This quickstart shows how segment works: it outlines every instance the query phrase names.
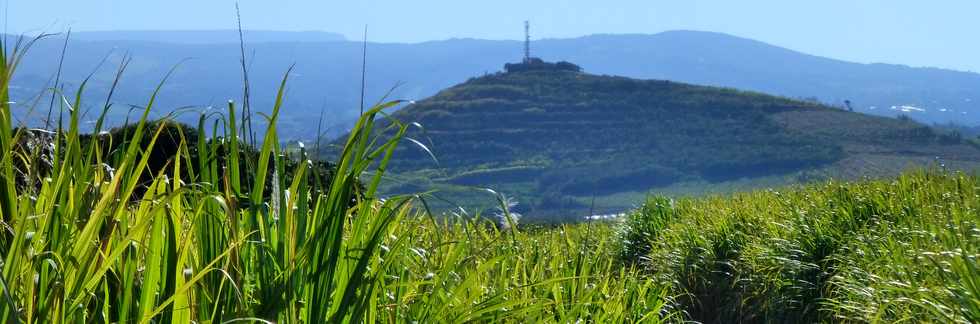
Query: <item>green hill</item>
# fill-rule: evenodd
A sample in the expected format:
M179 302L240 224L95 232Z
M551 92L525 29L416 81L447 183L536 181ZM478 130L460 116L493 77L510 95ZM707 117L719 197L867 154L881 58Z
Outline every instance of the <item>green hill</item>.
M562 69L533 70L499 73L471 79L398 111L394 117L404 122L418 122L423 128L415 128L409 136L427 145L439 162L435 162L425 151L405 145L396 156L391 169L397 174L387 187L389 192L410 192L433 188L440 189L450 204L473 205L481 196L466 187L489 187L513 195L522 203L524 212L550 214L596 210L611 211L628 208L649 190L680 193L838 177L894 174L910 164L930 163L938 157L950 165L970 169L980 161L980 151L953 134L943 134L910 120L875 117L816 104L738 90L700 86L667 81L593 75Z

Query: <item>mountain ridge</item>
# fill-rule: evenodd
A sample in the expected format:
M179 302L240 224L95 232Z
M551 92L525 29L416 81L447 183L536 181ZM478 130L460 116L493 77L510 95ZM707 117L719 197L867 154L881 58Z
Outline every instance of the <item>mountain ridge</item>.
M905 114L926 122L980 125L980 74L927 68L854 63L818 57L755 41L719 33L685 31L619 36L597 35L573 39L546 39L532 42L534 55L554 61L564 60L579 63L587 72L645 79L667 79L682 82L743 89L839 105L849 99L860 112L890 116ZM84 68L108 59L89 84L91 102L103 101L117 64L128 54L132 61L124 77L129 81L115 93L119 106L144 104L148 93L175 64L182 62L162 91L180 92L180 96L161 96L159 115L163 115L178 107L193 106L203 108L241 97L240 85L228 86L241 79L238 44L177 44L131 41L75 41L70 44L62 77L69 94L93 70ZM253 102L257 112L271 107L278 81L289 66L296 64L282 121L295 127L284 128L283 138L311 140L316 134L291 130L310 129L309 121L318 119L323 111L331 135L340 135L357 114L360 92L360 67L362 43L351 41L312 42L254 42L256 37L246 34ZM391 92L391 98L417 99L426 97L472 76L499 71L501 62L512 61L522 55L518 41L469 39L407 44L368 43L366 99L381 98L396 85L402 84ZM14 78L16 101L28 102L27 98L49 88L58 63L63 41L51 37L37 44ZM110 122L119 123L125 119L124 109L111 111Z
M102 41L107 42L134 41L196 45L211 44L239 44L239 31L232 29L202 29L200 30L122 30L100 31L80 31L72 33L73 39L84 41ZM247 42L252 43L281 42L316 42L347 41L346 37L338 33L322 31L287 31L265 30L244 30Z

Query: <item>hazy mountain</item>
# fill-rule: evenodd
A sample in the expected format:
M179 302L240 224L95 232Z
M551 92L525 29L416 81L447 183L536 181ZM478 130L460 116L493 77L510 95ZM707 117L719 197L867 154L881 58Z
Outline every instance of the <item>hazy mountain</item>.
M885 115L906 114L923 121L980 125L980 74L882 64L857 64L803 54L756 41L716 33L681 31L647 35L599 35L570 39L545 39L532 43L533 54L549 60L566 60L578 63L588 72L646 79L660 79L757 91L796 98L811 98L836 105L850 99L856 111ZM132 59L114 101L121 103L113 109L113 120L120 121L129 109L122 104L142 105L169 69L182 62L164 88L156 112L159 116L179 106L224 106L227 99L240 99L242 89L238 44L233 43L236 37L220 37L232 40L205 44L164 43L142 40L84 40L84 34L70 44L62 78L68 95L103 59L107 58L90 83L87 104L100 105L118 64L128 54ZM304 41L264 42L261 33L249 33L247 54L255 110L268 111L283 73L294 64L283 117L285 138L310 138L322 110L331 133L340 133L357 113L360 93L361 43L346 41L314 42ZM371 43L368 47L367 103L375 102L397 85L389 97L419 100L476 75L497 72L504 62L519 60L523 50L521 42L466 39L456 39L413 44ZM55 37L38 42L20 68L15 81L14 100L31 104L30 96L47 87L56 70L63 41ZM30 119L46 117L47 104L41 103ZM30 110L21 104L20 113Z
M141 41L186 44L206 44L239 43L239 32L235 30L186 30L184 31L89 31L72 33L74 39L80 41ZM281 42L309 42L342 41L346 39L342 34L319 31L281 31L250 30L246 31L247 37L246 41L250 43Z
M493 202L488 196L474 196L474 188L487 187L516 196L531 215L576 215L595 210L627 210L631 200L615 201L616 197L632 194L641 196L649 190L677 190L681 188L765 179L790 183L830 177L841 178L894 174L911 165L924 165L940 159L950 167L974 168L980 166L980 149L958 137L942 133L910 120L871 116L822 105L750 92L657 80L644 80L551 70L498 73L472 79L398 111L394 117L405 122L419 122L425 129L413 128L408 135L425 144L435 157L407 142L395 156L390 169L397 174L388 187L389 192L420 192L437 187L448 199L470 207ZM592 197L600 198L593 207Z

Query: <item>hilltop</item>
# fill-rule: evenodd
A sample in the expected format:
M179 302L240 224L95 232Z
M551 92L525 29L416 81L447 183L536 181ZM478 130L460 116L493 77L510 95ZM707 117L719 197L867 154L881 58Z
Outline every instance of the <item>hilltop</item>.
M516 196L527 213L549 214L557 211L626 210L635 200L623 199L630 195L642 197L648 190L687 193L735 185L756 186L773 183L789 183L816 179L892 175L911 164L927 164L939 158L950 166L969 168L979 165L980 151L954 134L941 133L911 120L871 116L817 104L733 89L702 86L662 80L645 80L590 74L560 69L507 69L515 72L495 73L471 79L398 111L393 117L405 122L417 122L423 126L409 135L427 145L439 162L434 162L425 151L406 145L395 157L391 170L396 173L389 192L408 192L437 187L465 205L477 198L465 187L488 187ZM599 197L597 205L592 207L592 196Z

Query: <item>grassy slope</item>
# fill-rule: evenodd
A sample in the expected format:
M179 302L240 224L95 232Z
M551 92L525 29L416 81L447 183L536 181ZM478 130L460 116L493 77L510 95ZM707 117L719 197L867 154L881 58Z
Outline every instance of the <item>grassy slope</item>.
M392 162L395 173L388 192L411 192L436 187L452 204L489 207L493 200L470 187L487 186L516 196L524 206L521 210L534 215L581 214L593 207L592 198L595 194L599 212L625 209L649 191L678 195L718 192L833 178L854 179L864 176L894 176L909 165L925 165L941 157L949 166L967 169L979 166L980 150L959 140L947 138L922 125L909 121L869 116L813 104L754 93L669 82L562 72L497 73L470 80L397 112L395 117L404 121L418 122L425 128L409 134L424 143L440 161L438 165L422 150L406 149Z
M967 322L980 320L980 271L977 267L977 253L980 249L980 197L978 177L933 171L908 173L896 179L848 184L830 183L788 190L768 190L715 198L671 200L656 197L630 216L623 233L623 256L644 265L658 281L671 288L677 304L686 311L691 319L707 322L757 321L794 322L832 321L891 322L903 320L949 322Z

